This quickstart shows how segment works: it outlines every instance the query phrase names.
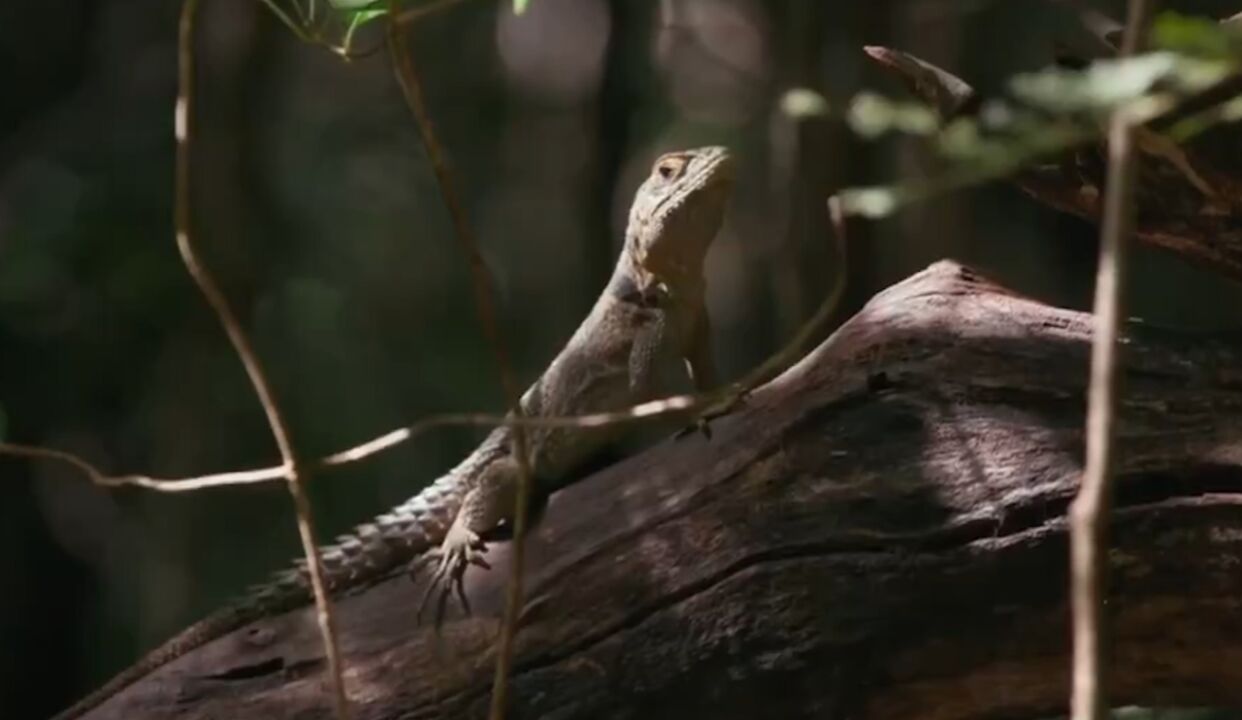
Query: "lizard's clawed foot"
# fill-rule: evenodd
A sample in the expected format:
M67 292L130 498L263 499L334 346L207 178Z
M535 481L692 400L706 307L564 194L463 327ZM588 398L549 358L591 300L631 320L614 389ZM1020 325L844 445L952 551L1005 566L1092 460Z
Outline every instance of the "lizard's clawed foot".
M435 626L438 630L442 624L450 593L455 591L465 614L470 615L471 611L464 587L464 574L470 564L487 569L491 567L483 557L488 548L485 542L474 532L462 527L454 526L447 534L441 546L428 552L419 564L435 564L434 568L416 614L416 622L421 625L423 613L433 593L438 593L436 604Z

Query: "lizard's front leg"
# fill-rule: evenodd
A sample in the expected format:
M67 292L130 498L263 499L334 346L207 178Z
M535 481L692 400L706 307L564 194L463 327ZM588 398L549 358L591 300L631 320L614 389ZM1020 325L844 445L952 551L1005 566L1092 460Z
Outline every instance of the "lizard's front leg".
M470 607L464 588L464 573L470 565L491 569L484 557L488 549L480 534L492 529L511 516L513 510L518 468L513 458L507 456L493 460L481 473L477 485L466 494L459 510L439 547L427 553L423 562L433 562L435 566L415 618L420 624L423 612L432 594L438 592L435 626L441 625L450 592L455 591L465 613L470 614Z

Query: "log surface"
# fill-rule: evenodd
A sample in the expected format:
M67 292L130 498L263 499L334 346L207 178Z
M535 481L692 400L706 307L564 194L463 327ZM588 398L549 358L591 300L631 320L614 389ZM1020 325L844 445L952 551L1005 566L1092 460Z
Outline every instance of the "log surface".
M743 409L713 425L713 438L671 439L554 494L528 545L527 605L516 646L510 718L747 717L955 720L1046 716L1065 712L1069 673L1066 510L1077 489L1082 459L1091 317L1018 296L951 262L941 262L880 294L801 362L753 394ZM1114 704L1242 706L1242 349L1239 338L1188 336L1132 327L1126 341L1116 504L1111 536L1111 691ZM421 588L402 575L336 603L356 719L485 717L509 547L493 547L494 570L467 576L476 615L447 622L440 638L412 621ZM322 653L310 608L249 626L163 668L96 709L89 718L331 718Z

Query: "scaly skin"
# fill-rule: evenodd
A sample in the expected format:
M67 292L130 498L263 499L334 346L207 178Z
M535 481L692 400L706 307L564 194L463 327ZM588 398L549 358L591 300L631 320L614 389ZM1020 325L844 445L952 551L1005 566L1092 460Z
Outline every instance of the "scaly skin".
M715 385L704 296L703 260L720 226L733 181L733 161L723 148L709 147L661 155L634 198L623 250L606 289L560 353L520 400L526 416L566 416L616 410L657 397L663 368L680 360L698 390ZM374 585L425 552L437 561L427 594L439 589L441 610L450 588L456 588L465 602L461 579L470 563L486 567L480 535L511 519L519 476L512 445L512 428L500 425L458 465L409 500L321 549L326 585L333 594ZM310 603L312 596L303 560L173 638L57 717L62 720L79 717L155 669L249 623ZM591 428L526 428L533 479L540 491L548 492L572 480L572 471L620 433L618 425Z

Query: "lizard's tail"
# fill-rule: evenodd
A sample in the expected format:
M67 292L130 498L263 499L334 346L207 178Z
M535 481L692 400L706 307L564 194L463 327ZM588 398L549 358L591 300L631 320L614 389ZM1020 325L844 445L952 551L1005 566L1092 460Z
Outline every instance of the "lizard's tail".
M264 593L251 592L194 624L146 655L102 686L57 715L53 720L67 720L80 717L123 689L158 668L222 635L273 612L279 612L281 603L291 608L310 597L309 587L304 584L302 568L286 571L277 577L278 582L264 587ZM270 602L281 599L283 603Z
M445 476L403 504L367 523L356 527L353 533L338 537L336 543L320 548L325 584L330 594L344 588L361 588L387 577L391 572L431 546L431 537L447 526L455 505L451 500L452 478ZM293 567L274 574L267 583L253 587L241 597L186 629L53 718L57 720L72 720L80 717L149 673L215 639L257 620L287 611L309 602L312 598L305 558L297 560Z
M123 689L163 665L219 636L262 616L255 606L247 606L243 600L222 609L191 626L169 641L149 653L137 662L115 676L105 684L57 715L52 720L69 720L80 717Z

